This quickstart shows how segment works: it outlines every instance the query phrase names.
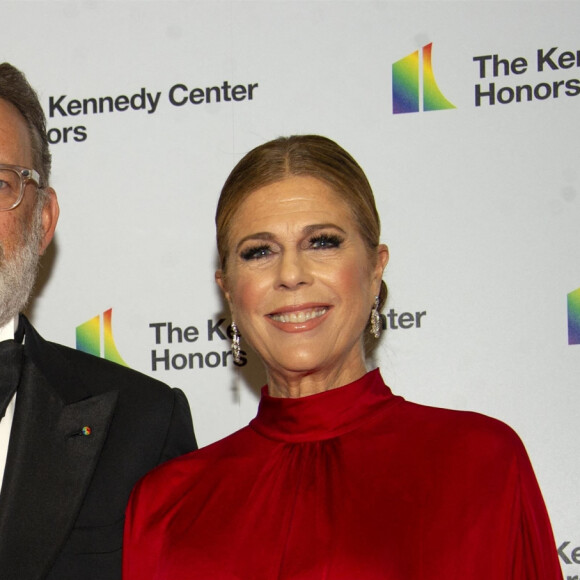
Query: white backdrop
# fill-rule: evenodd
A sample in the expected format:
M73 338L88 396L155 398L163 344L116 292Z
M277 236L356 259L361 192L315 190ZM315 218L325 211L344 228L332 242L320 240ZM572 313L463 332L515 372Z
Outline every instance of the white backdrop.
M528 448L552 518L566 578L580 576L580 523L579 464L580 344L569 344L567 295L580 287L579 199L580 63L580 3L574 2L168 1L62 2L2 2L2 58L22 69L39 91L53 139L53 184L59 194L62 215L54 245L44 261L44 279L30 313L36 326L48 338L75 347L77 327L112 308L112 338L101 332L102 351L114 341L121 357L130 366L183 389L189 397L199 443L205 445L246 424L254 416L263 375L254 358L241 371L221 364L230 344L209 328L228 315L212 278L216 265L213 218L218 193L231 168L250 148L279 135L309 132L330 136L350 151L365 169L374 188L391 257L386 277L391 293L387 307L398 314L424 312L420 328L389 328L377 350L377 359L392 390L416 402L479 411L506 421L518 431ZM433 71L439 90L457 108L393 115L393 65L431 42ZM117 109L93 114L89 99L111 97ZM192 92L199 101L207 87L216 87L210 102L175 104ZM204 368L177 368L193 353L200 353ZM493 82L496 101L485 95L477 107L476 92L489 93ZM188 330L182 342L170 326ZM430 84L420 81L419 94Z

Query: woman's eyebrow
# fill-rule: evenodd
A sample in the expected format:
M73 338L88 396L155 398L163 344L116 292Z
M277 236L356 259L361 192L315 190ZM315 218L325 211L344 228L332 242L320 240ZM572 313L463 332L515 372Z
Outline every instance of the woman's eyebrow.
M316 231L323 229L335 229L345 234L347 234L345 230L339 226L333 223L323 223L319 224L314 224L303 227L303 234L308 235Z
M257 240L272 241L276 238L272 233L268 232L257 232L248 235L244 237L238 242L236 246L236 250L238 250L242 244L249 240Z

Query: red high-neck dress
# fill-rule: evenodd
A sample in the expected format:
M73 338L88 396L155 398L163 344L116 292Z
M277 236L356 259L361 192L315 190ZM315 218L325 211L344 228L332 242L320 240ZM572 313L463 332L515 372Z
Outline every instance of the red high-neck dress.
M212 445L169 462L150 473L135 488L127 512L124 551L124 580L291 580L556 580L562 577L549 520L529 459L519 437L505 424L482 415L420 406L393 395L376 369L350 385L298 399L271 398L264 387L258 413L249 426Z

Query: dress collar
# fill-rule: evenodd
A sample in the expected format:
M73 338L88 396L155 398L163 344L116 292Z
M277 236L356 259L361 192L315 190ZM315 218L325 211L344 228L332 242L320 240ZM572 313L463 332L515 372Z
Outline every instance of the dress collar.
M295 443L328 439L341 435L372 419L382 409L402 399L394 395L385 384L377 368L352 383L320 393L300 398L277 398L269 396L267 386L263 387L257 417L250 422L250 427L262 435L272 439Z

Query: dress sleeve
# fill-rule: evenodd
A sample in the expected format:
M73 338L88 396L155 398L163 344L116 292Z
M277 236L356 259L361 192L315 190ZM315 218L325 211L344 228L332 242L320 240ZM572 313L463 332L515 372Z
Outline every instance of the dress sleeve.
M145 498L145 482L143 478L133 489L126 511L123 546L123 580L154 580L157 576L157 570L161 549L161 536L149 533L148 511L147 507L148 503Z
M557 553L555 541L545 504L529 459L522 444L522 452L518 460L519 482L519 506L520 516L516 525L513 555L513 580L562 580L563 576Z

